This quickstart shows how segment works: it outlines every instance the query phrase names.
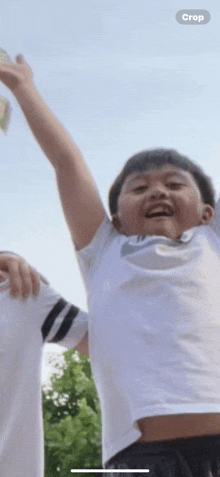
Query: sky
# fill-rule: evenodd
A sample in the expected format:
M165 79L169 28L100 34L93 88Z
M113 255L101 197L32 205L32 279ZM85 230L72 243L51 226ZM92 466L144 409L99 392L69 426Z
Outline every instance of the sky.
M176 0L86 0L11 0L2 3L0 13L0 44L14 60L16 54L22 53L33 71L34 83L50 108L66 128L81 150L96 181L102 198L107 208L107 191L128 157L144 149L158 147L174 148L199 163L213 179L218 194L220 187L220 121L219 117L220 101L219 85L220 67L220 6L216 0L187 2ZM53 170L31 134L19 108L10 92L0 83L0 94L10 101L12 108L12 116L7 135L0 135L0 250L11 250L21 255L47 277L52 287L74 304L86 309L86 296L68 230L63 217L57 192ZM185 8L206 9L212 17L208 24L180 24L175 20L176 13ZM47 379L48 365L48 355L64 349L54 345L45 345L43 379Z

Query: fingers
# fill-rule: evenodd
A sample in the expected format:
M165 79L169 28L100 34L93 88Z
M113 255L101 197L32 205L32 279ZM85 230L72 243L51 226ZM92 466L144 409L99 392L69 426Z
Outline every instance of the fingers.
M16 63L20 64L25 63L25 62L24 58L22 54L17 54L15 60L16 58Z
M5 85L7 87L12 91L14 90L21 80L22 80L23 76L22 72L19 71L19 65L15 64L8 64L0 63L0 79Z
M22 54L17 54L15 60L16 58L16 62L18 63L22 62L23 56Z
M10 293L12 297L17 297L22 296L22 283L19 271L19 263L18 259L11 259L8 263L7 265L8 269L8 273L10 285Z
M25 60L23 55L22 54L18 54L20 55L17 55L15 59L16 59L16 63L14 63L18 65L18 67L20 66L24 67L23 70L25 69L27 71L32 74L31 68L30 67Z
M40 288L40 285L41 279L39 275L34 269L30 268L29 269L30 273L30 277L32 285L32 294L35 296L37 296L39 292Z
M10 64L6 63L0 62L0 78L3 83L13 92L14 92L20 84L26 84L32 82L32 72L31 70L25 61L22 55L17 55L16 62Z
M21 257L5 252L0 254L0 282L4 280L6 276L9 279L10 293L12 297L21 297L25 299L31 295L37 296L39 292L41 282L48 284L47 280L43 277Z
M20 260L16 259L11 261L8 265L8 269L10 286L10 293L12 297L21 297L25 299L31 295L37 296L39 292L40 286L40 278L39 274L35 271L22 259Z
M25 300L28 296L32 295L37 296L40 286L40 278L38 274L24 261L22 261L19 265L19 270L18 268L21 284L21 295Z
M39 274L35 268L33 267L32 266L32 271L36 273L40 280L40 282L42 282L47 285L49 284L49 282L43 275Z

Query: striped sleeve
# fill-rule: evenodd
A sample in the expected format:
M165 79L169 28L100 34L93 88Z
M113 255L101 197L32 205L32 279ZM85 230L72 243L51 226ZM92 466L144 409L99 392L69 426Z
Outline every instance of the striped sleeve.
M48 286L43 286L46 306L44 307L45 311L44 318L41 327L41 331L43 343L56 343L68 348L74 348L81 340L87 331L88 325L87 313L83 311L76 306L68 302Z

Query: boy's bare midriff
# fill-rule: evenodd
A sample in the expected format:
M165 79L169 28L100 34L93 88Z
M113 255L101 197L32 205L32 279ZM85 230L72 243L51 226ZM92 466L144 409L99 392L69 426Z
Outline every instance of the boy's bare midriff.
M220 413L208 413L206 414L192 414L160 416L145 418L138 420L138 424L141 431L142 435L138 442L150 442L166 440L171 440L181 438L186 438L213 435L220 435Z

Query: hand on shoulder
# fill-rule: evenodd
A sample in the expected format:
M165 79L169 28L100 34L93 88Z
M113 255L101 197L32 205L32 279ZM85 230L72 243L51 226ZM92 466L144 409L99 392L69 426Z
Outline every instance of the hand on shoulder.
M2 252L0 255L0 282L4 281L5 278L9 278L10 293L12 297L19 297L26 298L31 295L37 296L39 292L40 286L40 282L42 281L47 284L49 283L32 267L21 257L17 255L13 254L9 252Z

